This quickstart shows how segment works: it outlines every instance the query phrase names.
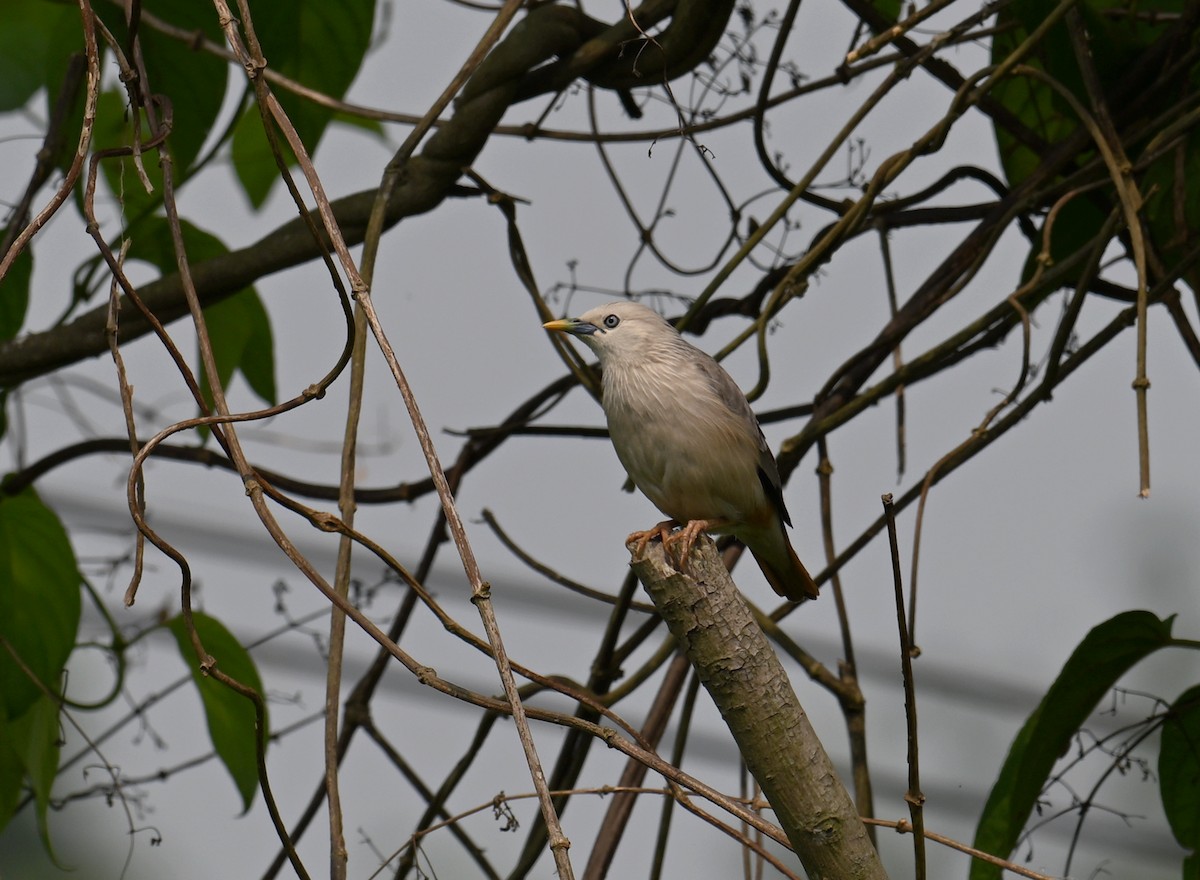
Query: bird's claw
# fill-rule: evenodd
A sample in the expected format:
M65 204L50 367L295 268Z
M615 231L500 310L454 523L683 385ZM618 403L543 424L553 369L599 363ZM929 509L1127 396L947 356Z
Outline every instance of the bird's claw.
M648 530L632 532L627 538L626 544L636 543L635 556L639 557L643 555L647 545L656 538L660 539L665 548L668 544L672 530L679 525L675 520L665 520L657 524Z
M627 537L627 544L636 543L635 554L641 556L649 542L657 538L661 540L665 550L674 555L680 572L687 573L688 561L695 542L701 534L721 525L723 521L713 520L693 520L680 527L680 522L673 520L666 520L645 531L634 532ZM672 531L679 526L679 532Z
M700 535L708 530L709 522L705 520L691 520L676 533L663 537L664 549L673 549L677 558L679 570L683 573L687 573L688 561L695 542Z

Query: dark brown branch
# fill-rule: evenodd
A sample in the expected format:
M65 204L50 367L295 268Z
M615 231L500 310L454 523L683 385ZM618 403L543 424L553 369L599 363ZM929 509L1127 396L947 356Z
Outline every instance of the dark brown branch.
M463 89L455 114L430 136L420 154L407 161L404 177L388 201L383 225L389 229L402 219L430 211L455 192L462 169L472 163L509 106L522 98L530 70L545 70L542 63L554 55L570 55L560 75L568 82L618 57L624 43L639 36L626 15L601 34L576 33L565 40L549 20L545 32L530 34L529 29L501 43ZM267 275L323 256L330 243L313 237L304 218L297 218L274 230L250 246L190 266L191 281L202 306L221 301ZM29 379L100 354L107 350L104 330L108 309L106 305L82 314L67 324L0 345L0 387L11 387ZM188 313L181 277L172 274L140 287L141 299L160 322L169 323ZM369 189L329 203L346 246L363 242L376 191ZM643 28L684 8L690 21L711 26L720 20L702 0L650 0L636 11ZM678 64L690 61L696 51L708 52L703 44L681 40L673 51L669 49L652 73L677 73ZM122 320L120 338L124 343L146 334L151 328L143 318L131 315ZM557 15L563 7L545 5L527 17ZM635 75L626 58L624 77Z
M923 808L925 799L920 787L917 713L912 661L918 650L912 642L905 615L905 606L893 498L892 494L885 494L882 499L887 527L892 566L897 623L900 639L902 676L905 701L908 783L905 799L909 806L914 835L914 872L917 880L926 878L926 864Z
M618 845L624 833L636 802L636 796L631 794L618 794L613 797L595 838L593 849L584 873L584 880L603 880L607 876ZM689 668L687 660L681 655L676 655L669 667L656 695L642 730L643 735L655 748L665 732L667 724L686 679ZM618 782L618 786L642 786L648 768L639 761L629 758Z

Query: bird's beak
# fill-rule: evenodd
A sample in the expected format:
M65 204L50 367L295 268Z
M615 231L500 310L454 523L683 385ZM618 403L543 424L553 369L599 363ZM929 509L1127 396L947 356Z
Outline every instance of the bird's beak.
M578 336L583 336L592 334L597 331L597 327L589 322L583 321L576 319L561 319L542 324L545 330L567 333Z

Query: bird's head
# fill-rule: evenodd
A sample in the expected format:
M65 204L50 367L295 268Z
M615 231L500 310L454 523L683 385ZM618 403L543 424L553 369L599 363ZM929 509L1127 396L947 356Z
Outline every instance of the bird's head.
M677 331L660 315L646 306L630 301L617 301L593 309L576 318L552 321L542 325L548 330L567 333L577 337L596 353L603 363L607 360L641 355L670 344L679 339Z

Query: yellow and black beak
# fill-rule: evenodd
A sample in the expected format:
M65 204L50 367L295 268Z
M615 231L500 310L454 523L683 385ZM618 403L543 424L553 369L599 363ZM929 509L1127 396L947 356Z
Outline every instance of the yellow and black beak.
M577 319L560 319L553 321L547 322L543 324L544 329L557 332L562 332L578 336L586 336L597 332L600 329L591 323Z

